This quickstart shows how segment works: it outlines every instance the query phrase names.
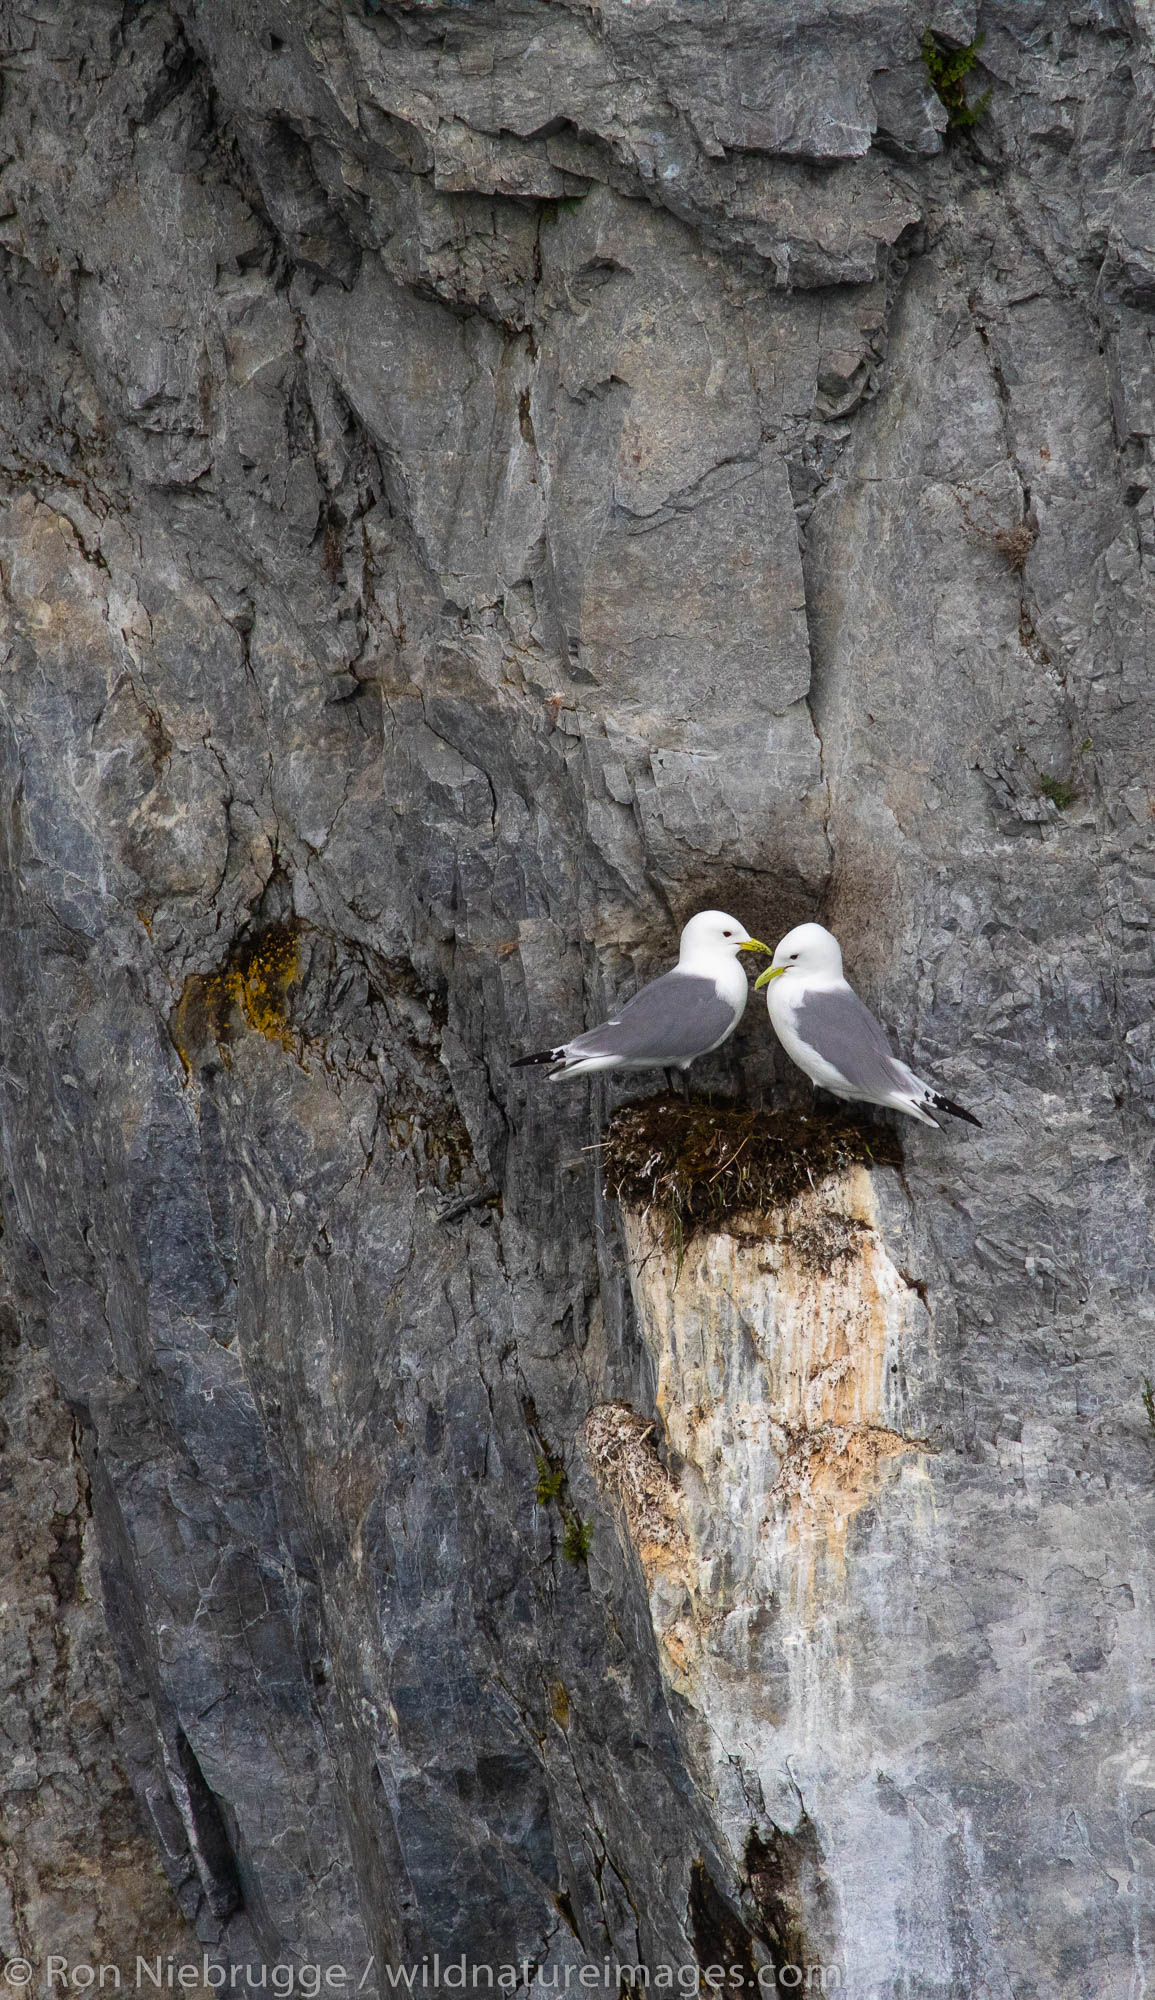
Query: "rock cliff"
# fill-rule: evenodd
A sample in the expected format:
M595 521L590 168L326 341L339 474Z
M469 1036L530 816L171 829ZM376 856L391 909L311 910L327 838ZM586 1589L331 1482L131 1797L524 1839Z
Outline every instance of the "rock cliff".
M438 1954L562 1979L592 1965L822 1967L854 1997L1141 1995L1155 1965L1150 1550L1155 1523L1150 1208L1152 1086L1155 26L1147 0L321 0L5 0L0 188L0 442L3 1250L13 1353L48 1414L4 1443L29 1661L6 1681L8 1951L174 1950L180 1916L220 1961L340 1964L388 1991L387 1967ZM508 1059L592 1018L668 962L679 922L703 904L729 908L763 938L819 912L904 1050L983 1117L983 1131L905 1132L903 1164L846 1167L781 1207L672 1240L604 1186L598 1141L623 1087L549 1086ZM695 1088L805 1108L756 1005L732 1045L695 1071ZM86 1700L102 1749L71 1799L62 1716ZM922 51L981 45L951 123ZM167 1907L123 1807L128 1783L172 1887ZM100 1878L89 1904L36 1894L53 1870ZM31 1828L28 1717L51 1748ZM76 1799L114 1831L76 1846Z

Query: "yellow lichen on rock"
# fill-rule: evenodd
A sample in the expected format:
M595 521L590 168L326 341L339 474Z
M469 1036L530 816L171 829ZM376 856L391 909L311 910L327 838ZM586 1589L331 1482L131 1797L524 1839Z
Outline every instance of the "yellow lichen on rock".
M291 1027L288 1011L289 993L298 975L299 931L294 924L276 924L234 948L222 964L209 973L190 975L170 1018L170 1033L187 1078L193 1071L197 1056L213 1043L226 1062L239 1023L301 1059L302 1039Z
M250 1027L286 1050L293 1050L296 1043L287 1016L287 1002L289 991L297 976L298 960L298 933L292 925L278 925L264 931L239 953L225 975L226 987L230 1001L238 1006Z

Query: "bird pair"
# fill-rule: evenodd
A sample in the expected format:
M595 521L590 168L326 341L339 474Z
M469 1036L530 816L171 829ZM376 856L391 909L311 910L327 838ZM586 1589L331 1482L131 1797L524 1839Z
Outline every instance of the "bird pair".
M932 1111L946 1112L978 1126L980 1121L919 1078L893 1054L883 1029L844 979L840 946L830 932L814 922L795 927L772 952L725 912L702 911L682 930L678 965L650 983L605 1022L567 1042L519 1059L514 1066L552 1063L551 1081L599 1070L657 1068L686 1070L695 1059L718 1048L733 1033L747 1005L748 985L737 955L746 950L771 955L772 963L755 982L755 990L766 988L770 1022L788 1055L817 1085L846 1100L886 1106L937 1127Z

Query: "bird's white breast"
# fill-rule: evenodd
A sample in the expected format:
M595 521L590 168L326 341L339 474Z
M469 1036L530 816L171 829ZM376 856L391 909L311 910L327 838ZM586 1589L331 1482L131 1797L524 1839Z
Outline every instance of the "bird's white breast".
M727 953L701 953L681 960L674 970L683 975L712 981L719 997L735 1011L735 1024L745 1010L749 989L745 970L735 957Z

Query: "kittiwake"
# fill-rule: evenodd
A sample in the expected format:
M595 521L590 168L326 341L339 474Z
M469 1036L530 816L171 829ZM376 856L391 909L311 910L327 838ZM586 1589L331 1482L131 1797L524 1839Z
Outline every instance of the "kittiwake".
M552 1048L517 1059L513 1066L552 1063L551 1082L588 1072L626 1068L662 1068L686 1070L695 1059L718 1048L733 1032L744 1012L748 996L747 978L736 957L741 950L770 954L770 947L753 938L736 920L720 911L699 911L682 929L677 967L645 986L602 1024Z
M930 1109L940 1110L978 1126L981 1121L927 1084L893 1054L884 1031L844 978L841 950L833 934L814 922L794 928L775 948L772 965L756 980L756 990L767 988L767 1005L772 1027L789 1056L817 1085L845 1099L893 1108L938 1128Z

